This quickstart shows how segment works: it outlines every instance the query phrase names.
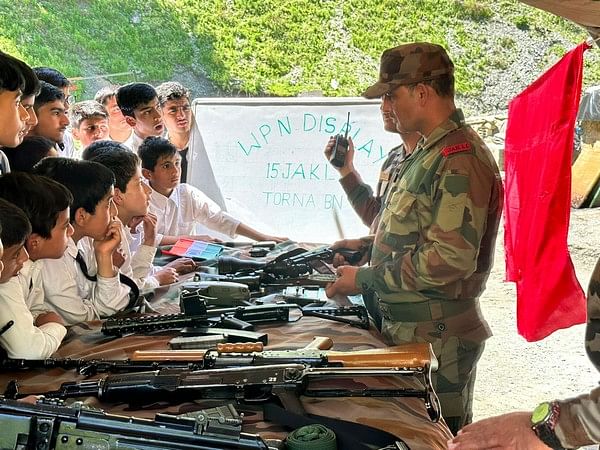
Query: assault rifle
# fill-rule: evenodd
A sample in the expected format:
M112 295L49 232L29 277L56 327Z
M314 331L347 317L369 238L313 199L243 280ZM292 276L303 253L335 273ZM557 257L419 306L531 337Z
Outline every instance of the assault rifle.
M58 390L40 393L22 393L16 380L10 382L5 393L9 398L18 398L28 395L42 395L46 397L63 399L92 396L107 402L125 402L131 405L140 406L156 401L179 402L203 399L234 399L248 403L264 403L278 398L286 408L299 413L304 412L297 396L326 397L417 397L423 399L428 413L433 422L439 420L440 414L439 401L431 386L429 376L424 377L424 388L350 388L343 385L337 388L332 387L332 379L352 378L351 386L356 386L356 378L376 376L396 377L409 375L415 376L415 369L396 367L312 367L302 364L274 364L270 365L193 371L178 369L166 369L154 371L105 376L97 380L63 383ZM310 381L327 380L326 387L311 388ZM422 373L429 373L429 369L421 368Z
M214 350L163 350L135 351L131 359L119 360L89 359L45 359L41 360L7 359L0 362L0 372L59 368L67 370L74 369L86 376L102 373L122 373L168 369L204 370L230 367L284 364L302 364L313 367L401 367L407 371L412 370L417 375L429 376L429 371L437 371L438 363L429 344L411 344L375 349L348 352L332 351L327 350L331 339L320 338L315 341L316 345L294 350L264 350L262 343L218 344Z
M182 415L157 414L154 420L114 415L86 407L79 403L69 407L54 402L42 401L34 405L22 402L0 398L0 448L5 449L44 450L74 448L85 450L98 449L112 450L117 449L216 450L227 449L270 450L269 446L257 435L241 432L241 417L232 405L208 409Z

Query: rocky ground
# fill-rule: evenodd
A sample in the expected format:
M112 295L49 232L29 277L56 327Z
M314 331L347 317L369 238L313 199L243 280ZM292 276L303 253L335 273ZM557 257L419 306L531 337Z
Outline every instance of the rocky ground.
M488 282L487 289L481 300L483 312L495 335L489 341L479 364L474 403L475 420L515 410L531 410L543 400L566 398L587 392L599 384L600 375L588 360L584 348L585 324L556 332L541 342L529 343L516 333L516 296L514 284L504 282L504 268L503 235L497 239L495 266ZM600 234L596 230L600 220L600 209L582 209L572 211L569 235L569 248L579 281L585 289L600 253Z

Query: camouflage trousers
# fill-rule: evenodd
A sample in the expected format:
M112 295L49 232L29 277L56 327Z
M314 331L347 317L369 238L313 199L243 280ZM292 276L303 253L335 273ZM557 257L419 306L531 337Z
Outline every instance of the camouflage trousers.
M441 317L421 322L403 322L383 312L382 334L391 346L412 342L430 342L439 363L439 368L437 372L432 373L432 384L439 397L443 416L450 429L454 434L465 425L472 422L472 411L473 393L476 374L476 365L484 350L484 343L491 333L476 304L475 307L450 317Z

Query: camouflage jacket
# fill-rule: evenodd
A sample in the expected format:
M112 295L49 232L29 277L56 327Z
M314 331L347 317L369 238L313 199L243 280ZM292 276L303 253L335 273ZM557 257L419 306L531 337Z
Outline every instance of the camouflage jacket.
M584 445L600 443L600 387L594 389L588 394L571 399L560 401L560 415L555 431L563 446L567 448L574 448ZM585 344L588 355L595 367L600 371L600 261L599 259L590 280L587 296L587 324Z
M392 181L372 248L371 266L359 269L356 283L364 291L375 290L383 302L416 302L428 299L457 299L478 297L484 288L492 266L495 240L503 204L502 182L497 165L491 153L480 138L465 122L461 110L456 110L449 118L418 143L416 149L404 162Z
M377 228L380 213L382 205L385 201L391 181L400 165L406 157L405 149L403 144L391 149L381 168L376 194L374 196L373 191L369 185L363 182L359 175L354 171L339 180L353 208L366 226L370 227L370 232L374 233Z

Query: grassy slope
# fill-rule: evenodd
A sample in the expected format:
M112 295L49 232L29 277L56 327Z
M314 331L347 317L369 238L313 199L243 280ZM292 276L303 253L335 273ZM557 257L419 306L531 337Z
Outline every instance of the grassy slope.
M485 35L485 27L500 20L517 29L527 29L542 40L552 31L559 31L566 42L575 43L585 38L585 33L570 23L512 0L481 1L471 0L272 0L101 0L21 1L0 0L0 48L20 56L33 65L48 65L58 68L69 77L131 71L135 73L114 81L169 79L175 66L205 72L216 85L231 93L294 95L304 91L319 90L326 95L357 95L375 76L381 50L400 42L414 40L428 40L449 47L457 67L458 91L475 96L484 87L486 71L507 68L511 62L510 49L518 45L508 34L496 39ZM558 43L550 47L539 64L541 69L564 52L567 46ZM600 81L598 57L588 62L586 73L588 83Z

